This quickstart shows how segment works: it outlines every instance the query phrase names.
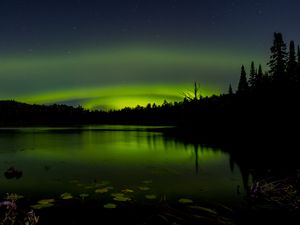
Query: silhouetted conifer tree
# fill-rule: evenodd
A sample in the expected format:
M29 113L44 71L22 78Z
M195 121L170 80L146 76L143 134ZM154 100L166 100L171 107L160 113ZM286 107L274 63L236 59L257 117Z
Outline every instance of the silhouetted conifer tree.
M299 86L300 84L300 48L298 44L297 53L297 66L296 77L296 81L298 84Z
M291 82L296 80L296 72L297 68L296 55L294 41L291 41L290 43L289 50L289 54L287 66L287 72L288 78Z
M251 65L249 79L249 85L253 88L255 88L257 81L257 71L256 71L254 62L252 60Z
M286 70L286 59L287 55L286 50L286 45L283 40L282 34L280 33L274 33L274 38L273 45L271 48L271 53L270 60L268 64L270 67L270 73L273 79L276 83L283 84L280 82L285 82L286 80L285 72Z
M300 48L298 44L297 53L297 62L299 66L300 64Z
M241 71L240 79L239 81L238 88L237 92L239 93L243 93L247 91L249 87L247 80L246 72L244 67L242 64Z
M262 67L260 63L258 69L258 70L256 78L256 83L257 87L261 87L263 83L263 75L264 77Z

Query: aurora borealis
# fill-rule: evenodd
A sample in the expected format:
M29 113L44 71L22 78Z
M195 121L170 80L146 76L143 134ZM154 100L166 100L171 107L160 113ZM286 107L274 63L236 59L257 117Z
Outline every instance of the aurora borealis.
M195 80L208 85L201 87L202 95L208 95L221 92L218 88L223 84L220 81L226 82L222 76L225 70L229 74L234 69L236 61L242 58L242 56L233 56L229 58L219 53L214 54L210 53L186 52L170 50L153 49L147 48L143 49L140 47L135 49L131 47L127 49L108 50L103 53L99 51L78 53L78 54L67 57L48 56L5 59L0 63L0 67L3 74L12 74L7 78L6 83L11 83L11 85L2 88L2 95L8 92L7 98L15 95L17 99L27 102L38 103L53 103L57 102L61 103L82 104L86 107L91 108L95 106L110 108L129 106L144 105L150 102L162 103L165 98L169 101L180 101L184 97L184 93L192 90L192 82ZM210 74L210 70L214 65L212 64L217 57L219 69L215 69L214 74ZM212 75L204 79L198 75L198 70L203 73ZM18 86L18 91L9 88L11 86Z
M79 104L89 108L101 108L106 109L148 104L147 102L161 104L163 100L180 101L184 93L191 89L194 81L200 82L202 95L216 94L227 90L229 83L236 85L241 64L249 65L251 60L255 60L266 68L266 64L272 33L279 30L285 33L287 39L291 37L300 39L300 31L290 29L291 22L300 19L295 6L300 5L295 1L249 1L245 2L235 1L194 1L172 0L157 1L137 0L122 1L118 0L105 1L55 0L36 1L5 0L0 3L1 32L0 41L0 99L13 99L30 103L48 104L53 103ZM287 7L282 10L282 3ZM275 16L280 13L281 17Z

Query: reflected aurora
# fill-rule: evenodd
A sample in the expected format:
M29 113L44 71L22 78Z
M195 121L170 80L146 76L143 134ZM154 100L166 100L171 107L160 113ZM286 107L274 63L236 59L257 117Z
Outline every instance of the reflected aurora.
M110 181L115 190L123 190L124 186L137 191L139 186L146 186L141 181L150 180L154 182L149 187L158 195L165 194L178 196L187 195L193 197L223 196L227 196L231 199L236 190L236 185L240 183L240 176L238 171L233 174L228 164L230 156L217 149L203 148L198 145L198 155L194 145L188 145L163 136L161 132L140 131L147 127L137 126L94 126L75 129L55 128L30 128L10 129L11 133L4 132L0 133L0 145L6 150L1 152L1 156L4 161L14 160L14 166L23 170L25 175L17 181L18 185L10 180L6 180L4 176L0 177L1 185L0 192L4 193L13 191L24 196L39 196L40 192L44 197L54 198L66 192L76 195L82 193L89 193L91 197L96 192L95 179L100 182L106 180ZM77 180L80 187L74 184L72 180ZM198 162L199 174L197 174L196 160ZM88 189L84 187L93 185L94 189ZM204 187L206 192L201 191ZM3 170L8 165L4 165ZM233 176L238 179L233 180Z
M109 162L111 166L124 165L128 166L133 165L137 165L151 159L151 163L164 164L166 163L170 165L179 163L188 162L195 157L194 152L194 146L165 140L161 133L157 132L148 132L138 130L149 128L145 126L125 126L119 125L108 126L102 125L100 126L84 127L80 129L50 128L30 128L12 129L12 132L17 132L9 140L2 138L8 136L5 134L1 134L0 139L1 143L8 141L17 145L24 145L27 150L18 152L17 153L19 159L33 163L40 163L45 160L52 163L56 163L63 160L69 163L86 164L96 164L100 162L105 163L113 158L113 162ZM214 161L218 158L223 159L224 155L219 151L210 149L202 148L197 155L204 161ZM16 146L13 144L9 144L10 148L14 152Z

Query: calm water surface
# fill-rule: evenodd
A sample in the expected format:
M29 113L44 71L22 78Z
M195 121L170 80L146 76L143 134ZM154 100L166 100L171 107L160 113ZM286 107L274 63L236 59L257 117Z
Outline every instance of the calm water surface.
M94 192L98 188L110 186L110 191L120 192L125 189L130 189L141 198L146 195L160 196L165 195L170 199L186 198L205 201L224 202L240 202L243 197L242 178L238 169L231 171L229 161L230 156L217 149L205 148L179 142L169 138L165 138L161 132L156 131L139 126L93 126L95 127L71 128L36 128L2 129L0 133L0 191L1 197L12 192L35 198L56 197L62 193L69 192L75 196L81 193L88 193L91 198L98 198L100 194ZM11 166L23 171L23 176L19 179L5 179L4 172ZM240 186L240 194L236 189Z

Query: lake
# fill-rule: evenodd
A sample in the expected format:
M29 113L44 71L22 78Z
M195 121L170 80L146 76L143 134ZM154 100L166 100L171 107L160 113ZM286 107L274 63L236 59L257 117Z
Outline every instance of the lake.
M157 201L163 197L174 202L183 202L189 200L196 202L206 202L218 204L238 204L244 199L244 193L242 177L238 167L232 170L230 166L230 156L219 149L207 148L196 145L183 143L173 138L168 138L156 127L134 126L86 126L88 127L65 128L12 128L0 130L0 190L1 198L5 197L5 193L16 193L28 199L61 199L63 193L69 193L74 199L79 198L96 199L101 206L110 202L118 204L113 193L124 193L135 203ZM23 172L23 177L7 179L3 173L12 166Z

